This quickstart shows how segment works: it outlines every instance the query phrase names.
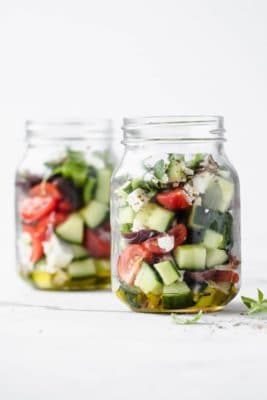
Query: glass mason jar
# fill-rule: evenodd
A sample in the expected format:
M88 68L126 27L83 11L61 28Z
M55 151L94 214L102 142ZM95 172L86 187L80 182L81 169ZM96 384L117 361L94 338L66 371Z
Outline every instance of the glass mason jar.
M240 215L239 182L237 174L224 152L224 136L223 117L211 116L175 116L173 117L160 117L128 118L124 120L124 144L126 148L123 158L112 178L112 200L111 211L112 233L112 285L116 295L135 311L148 312L180 312L215 311L223 308L238 293L240 278Z
M70 290L83 290L109 288L110 282L110 231L109 212L110 182L113 160L111 149L112 130L110 120L95 120L97 121L61 123L57 122L49 123L26 122L26 152L17 170L16 177L16 225L17 263L20 274L38 288L43 289Z

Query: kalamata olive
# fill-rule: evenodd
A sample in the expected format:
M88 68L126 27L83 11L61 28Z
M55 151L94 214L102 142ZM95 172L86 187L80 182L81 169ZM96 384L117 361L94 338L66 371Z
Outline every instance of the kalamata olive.
M150 238L158 234L158 232L154 230L149 230L143 229L136 232L131 232L123 233L122 235L127 239L130 244L136 244L141 243Z
M75 210L81 208L83 204L82 195L81 191L75 187L75 186L72 181L66 178L62 177L54 177L52 181L58 188L64 198L64 200L67 200L72 206L74 211Z
M188 229L187 234L187 238L186 243L191 244L197 244L202 242L203 238L203 231L199 231L190 229Z

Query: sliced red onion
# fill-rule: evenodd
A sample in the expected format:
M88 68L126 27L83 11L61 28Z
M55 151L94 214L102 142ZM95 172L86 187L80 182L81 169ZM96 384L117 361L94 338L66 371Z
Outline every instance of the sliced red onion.
M132 232L122 233L123 237L125 237L131 245L132 244L138 244L144 242L144 241L157 235L159 233L155 230L149 230L143 229L136 232Z

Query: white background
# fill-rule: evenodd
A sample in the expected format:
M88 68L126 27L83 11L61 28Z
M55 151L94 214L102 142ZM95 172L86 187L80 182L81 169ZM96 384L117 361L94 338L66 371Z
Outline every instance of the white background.
M245 282L255 274L266 282L267 192L266 168L267 158L266 140L267 128L267 2L263 0L94 0L0 0L0 136L1 142L0 173L1 191L0 201L1 299L10 292L2 288L13 285L14 249L13 173L23 150L24 119L114 117L118 135L122 117L129 115L199 114L224 114L228 137L228 153L241 178L242 202L243 267ZM100 385L102 368L113 395L120 399L120 375L138 398L149 397L149 392L162 398L166 394L179 395L189 389L200 399L198 385L206 381L206 376L214 376L208 386L202 386L202 393L214 394L218 383L216 397L220 399L227 397L249 399L262 394L260 382L264 383L264 377L259 367L264 360L262 351L266 338L262 336L254 342L254 333L241 328L237 331L211 336L208 330L195 337L189 329L182 332L182 347L190 349L187 337L193 338L192 353L183 353L177 342L179 335L175 327L150 317L119 314L114 320L111 313L105 320L101 312L89 326L83 314L48 313L5 309L1 318L3 332L2 369L6 382L3 400L46 398L44 393L62 395L60 378L65 386L64 398L68 398L67 390L74 395L77 387L88 391L87 380L93 374L94 389ZM168 376L174 381L179 374L184 377L182 393L177 380L177 391L171 392ZM131 376L139 371L143 388L132 384ZM148 363L149 357L167 370L165 374ZM91 365L84 360L79 364L83 371L75 374L84 351ZM98 350L99 329L101 329L100 339L105 345L101 354ZM133 363L128 370L124 369L127 358L133 356ZM132 336L135 328L137 333L135 342L127 341L127 335ZM36 294L35 301L46 303L45 296ZM48 388L42 374L48 379L54 379L53 385ZM44 346L40 349L40 335L45 331ZM111 374L114 359L120 369ZM32 365L44 366L39 375ZM87 339L93 343L93 348L83 346ZM76 337L79 343L77 353L73 351ZM123 343L127 353L117 353ZM202 347L202 342L211 343L212 348ZM166 380L166 386L160 387L162 375ZM70 306L74 298L72 294L66 301ZM111 347L108 341L109 331L113 338ZM202 371L204 359L211 360ZM191 387L191 373L197 384ZM65 372L69 360L72 369ZM149 345L152 333L154 339L153 346ZM50 296L49 304L53 303L55 296ZM152 372L158 377L153 382ZM237 382L244 387L232 386Z

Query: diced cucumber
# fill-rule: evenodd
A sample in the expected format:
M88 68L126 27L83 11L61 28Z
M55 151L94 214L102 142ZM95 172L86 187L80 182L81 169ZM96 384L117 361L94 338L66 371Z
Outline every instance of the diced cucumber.
M67 270L69 274L72 278L84 278L94 276L96 273L96 267L93 259L91 258L86 258L88 259L74 261L69 264L67 268Z
M143 262L140 270L137 275L135 280L134 285L142 290L145 294L152 293L156 295L161 294L162 290L162 285L158 278L156 273L155 272L149 265L144 262Z
M80 245L74 244L70 244L73 255L73 258L74 260L87 258L89 256L88 251L86 248Z
M107 217L108 211L108 205L95 200L92 200L85 208L81 210L81 214L86 224L89 228L94 228L101 224L105 219Z
M233 219L232 215L228 212L223 213L219 211L205 209L204 207L198 206L193 206L189 218L188 223L189 227L197 230L206 229L210 229L217 232L222 234L224 238L223 243L220 247L226 248L230 248L232 244L232 231Z
M187 245L178 246L174 251L174 253L175 259L178 265L179 269L192 270L201 270L205 269L206 263L206 249L203 245L185 244Z
M177 160L172 160L169 165L167 173L168 175L168 181L172 183L184 181L186 176L182 168L181 163Z
M96 270L97 276L102 278L106 278L110 276L110 260L108 259L95 259Z
M96 185L96 178L94 177L89 177L83 189L83 200L86 205L93 197L93 193Z
M173 262L168 260L166 261L165 261L154 264L154 267L160 276L162 280L165 285L169 285L173 283L179 279L180 275L180 274L177 270Z
M207 229L205 232L203 240L203 245L207 248L219 248L222 246L224 242L224 238L222 234L218 233L217 232L210 229Z
M207 249L207 251L206 264L207 268L212 268L218 265L221 265L225 263L228 259L228 255L226 252L226 251L219 249Z
M233 198L234 192L234 184L230 181L217 176L212 179L212 180L208 186L206 191L203 197L203 205L207 208L224 212L228 210L231 204Z
M97 171L97 185L95 195L95 199L100 202L104 203L109 204L110 196L110 182L112 173L110 169L106 168Z
M153 203L149 203L142 208L136 215L135 219L135 223L136 223L149 229L153 229L158 231L163 232L167 230L175 214L174 213L159 206Z
M163 291L162 301L164 310L165 309L177 309L185 307L189 307L193 305L193 301L192 294L190 289L185 282L179 282L175 283L172 283L174 284L168 286L164 286Z
M194 205L191 210L189 217L188 224L192 229L196 229L197 230L202 229L209 226L209 210L206 209L200 206L196 206Z
M57 226L56 231L56 233L58 236L66 241L73 243L81 244L83 239L83 235L84 227L83 219L81 217L78 213L73 213L61 224Z
M120 207L119 210L119 223L120 225L127 224L132 224L135 216L134 212L131 207Z

